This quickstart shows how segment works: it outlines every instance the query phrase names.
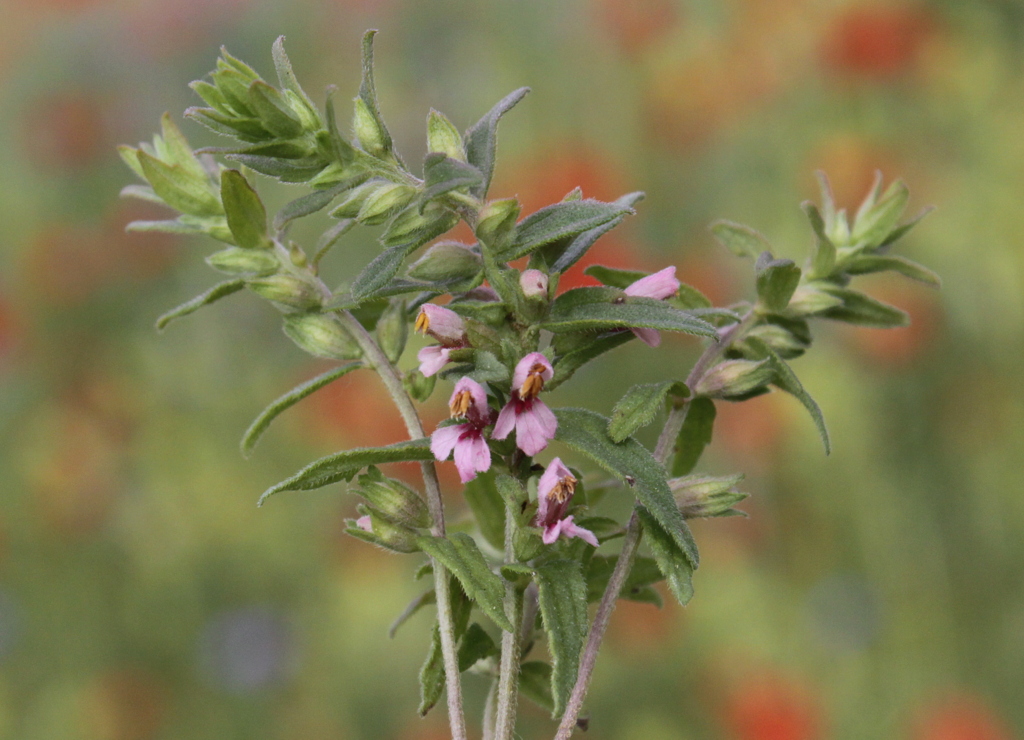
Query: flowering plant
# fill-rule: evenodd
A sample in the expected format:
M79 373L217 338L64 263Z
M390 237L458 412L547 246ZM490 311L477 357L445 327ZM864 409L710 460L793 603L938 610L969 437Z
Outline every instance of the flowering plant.
M790 393L808 410L828 452L829 439L821 411L787 363L811 346L810 318L887 328L907 324L907 314L850 287L855 275L891 270L936 285L934 273L888 251L919 219L900 225L909 191L898 181L883 191L879 179L853 218L837 208L823 175L821 207L805 203L814 243L805 268L773 256L768 240L747 226L721 221L711 227L719 242L754 264L755 299L720 308L677 278L674 266L649 274L590 264L585 272L602 285L559 291L559 277L584 257L596 240L630 216L643 194L634 192L609 203L585 198L579 190L521 219L517 199L488 200L499 119L526 95L526 88L511 93L462 135L443 114L430 111L422 177L413 174L398 153L376 103L371 31L363 39L363 80L355 103L351 137L341 134L330 95L321 111L299 85L279 38L273 49L277 88L224 50L208 80L191 83L208 107L189 108L185 116L242 143L234 148L194 151L168 115L152 144L120 148L123 159L146 184L129 186L123 194L164 204L181 213L173 220L132 223L130 229L206 235L227 245L206 260L230 278L158 319L158 327L245 288L269 301L280 311L285 333L304 351L340 364L279 398L258 416L242 440L247 454L277 415L347 373L364 368L378 373L404 420L410 439L386 446L345 450L320 459L266 490L259 503L280 492L317 489L343 480L364 500L347 533L393 552L418 554L434 584L401 615L395 627L424 606L436 605L437 621L422 673L420 714L428 713L446 690L452 737L466 738L460 675L469 670L492 677L483 736L503 740L513 737L519 692L551 711L559 723L557 738L568 738L577 726L601 641L617 598L661 603L653 585L663 580L681 605L690 601L699 554L686 519L732 515L745 495L735 489L742 476L712 477L692 473L712 434L716 402L744 400L777 389ZM583 366L636 338L655 348L665 330L703 337L708 346L685 378L630 387L607 418L589 409L549 407L548 396ZM356 224L383 224L382 251L345 286L332 291L321 279L318 265ZM452 457L475 521L470 531L447 532L436 465ZM252 183L254 172L310 188L270 219ZM333 221L311 255L286 235L292 221L327 209ZM427 434L415 404L428 400L438 380L452 383L449 419ZM385 475L377 465L418 461L423 476L421 492ZM600 499L628 499L633 512L624 523L600 514ZM462 221L472 229L476 243L434 242ZM663 428L652 451L633 436L664 415ZM421 349L411 365L405 351L411 328L436 342ZM538 639L545 639L551 660L526 660ZM575 458L546 457L553 441Z

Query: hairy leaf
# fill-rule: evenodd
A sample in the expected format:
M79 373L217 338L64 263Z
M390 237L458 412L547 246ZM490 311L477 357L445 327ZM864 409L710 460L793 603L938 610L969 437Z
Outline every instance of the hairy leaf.
M692 471L704 450L711 440L716 412L714 402L707 398L697 398L688 402L683 424L677 437L671 473L674 477L688 474Z
M608 420L599 414L585 409L562 408L555 411L558 421L556 439L590 458L608 472L629 486L638 500L649 510L690 558L694 568L698 563L698 555L695 543L668 487L664 469L644 446L630 438L616 444L606 433Z
M551 688L552 682L552 669L550 664L542 661L527 661L520 666L520 689L521 693L542 708L556 716Z
M664 406L666 398L671 394L681 398L689 397L689 390L685 384L677 381L665 381L660 383L636 385L630 388L614 407L608 427L608 433L614 442L621 442L632 435L639 429L653 422L658 413Z
M842 305L832 307L820 312L819 316L847 323L878 328L892 328L908 326L910 322L909 315L895 307L877 300L861 292L830 285L824 288L824 292L833 297L842 301Z
M504 588L502 579L491 571L487 563L472 537L464 533L453 533L446 538L427 536L417 538L417 542L426 553L442 563L459 580L468 596L503 630L511 632L513 627L505 614L503 604Z
M709 337L718 337L714 326L688 312L676 308L665 301L626 295L619 289L604 287L586 287L570 290L558 297L552 306L549 316L540 326L556 333L585 330L642 327L682 332Z
M647 541L658 567L666 578L669 588L680 604L685 606L693 596L692 577L695 565L686 551L680 548L675 538L669 535L645 507L638 507L637 512L647 537Z
M749 257L756 258L762 252L772 248L767 239L753 228L726 220L720 220L713 223L710 228L714 236L721 244L740 257Z
M463 487L463 495L471 510L485 540L499 551L503 549L504 545L505 505L496 487L494 472L486 472L479 475Z
M320 458L307 466L291 477L273 486L263 493L257 505L262 506L269 497L279 492L288 491L313 490L343 480L350 480L362 469L370 465L377 465L390 462L427 461L434 459L430 449L430 439L425 438L401 442L383 447L350 449Z
M242 451L244 456L249 456L262 435L277 416L314 392L354 370L363 366L357 362L340 366L317 376L297 386L277 399L264 409L245 432L241 444Z
M245 280L237 279L219 283L204 293L160 316L156 322L156 329L162 330L172 321L190 314L205 306L215 302L244 288Z
M535 570L539 591L539 604L548 641L548 647L553 659L551 681L554 709L553 716L560 716L564 710L577 678L580 656L588 629L587 588L579 562L572 560L556 560L540 566Z
M601 355L633 339L634 335L628 331L619 331L598 336L587 342L583 346L558 356L553 364L554 372L552 380L545 386L550 391L573 376L574 373L584 365Z
M938 275L926 267L900 256L888 256L873 254L867 254L860 256L844 268L847 273L855 275L866 274L887 271L893 271L933 287L941 287L941 280Z
M484 175L474 166L450 157L441 152L433 152L426 155L424 167L424 190L420 197L421 201L420 211L432 199L456 189L463 188L473 189L479 187L483 183Z
M497 655L501 652L493 639L480 625L474 622L468 628L459 645L458 656L459 670L464 672L481 660Z
M515 239L508 249L500 255L502 260L511 261L529 254L538 248L564 238L577 236L608 223L614 219L633 212L630 206L587 199L554 204L536 211L518 224Z
M483 182L471 190L472 194L481 199L485 197L492 177L496 158L497 128L500 118L513 107L530 91L525 86L514 91L500 101L476 123L467 130L464 136L467 161L478 169L484 176Z
M349 180L327 189L314 191L291 201L278 212L274 219L273 225L275 230L280 230L292 220L310 215L321 210L331 203L337 196L357 183Z
M543 249L543 255L552 272L563 273L583 257L593 244L603 235L620 224L632 210L629 210L607 222L583 232L567 240L565 244L558 242L549 245ZM632 192L613 201L612 205L620 206L628 209L632 209L645 195L641 192Z

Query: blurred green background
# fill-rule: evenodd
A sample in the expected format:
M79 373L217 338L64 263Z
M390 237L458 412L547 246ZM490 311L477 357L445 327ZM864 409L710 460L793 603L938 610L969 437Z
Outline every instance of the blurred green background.
M257 494L309 460L344 446L397 441L403 429L370 374L352 373L282 418L247 463L237 441L254 414L285 389L321 370L283 337L273 309L243 294L156 335L154 318L216 280L201 259L213 244L122 231L130 219L154 217L153 209L116 195L132 179L113 146L150 138L160 115L198 102L186 85L212 68L221 43L268 76L272 40L281 33L306 90L337 84L344 101L358 86L358 41L365 27L378 27L378 86L384 111L408 160L423 155L423 120L432 105L464 128L512 88L528 84L534 91L504 122L494 197L518 194L530 211L581 185L587 196L609 199L638 188L650 194L633 220L594 247L596 261L623 267L679 266L681 277L723 303L750 296L749 268L715 245L705 226L723 216L764 231L782 255L801 260L811 238L798 203L817 194L812 171L827 170L842 205L856 206L877 169L911 184L913 210L933 203L940 208L906 239L902 251L945 277L941 293L902 280L872 279L871 290L912 313L913 327L889 332L817 324L815 350L794 364L830 420L835 452L825 459L810 422L793 399L775 394L720 409L715 440L699 469L714 473L747 472L748 518L696 523L704 558L690 607L620 604L590 694L592 740L815 740L819 739L1002 740L1024 736L1024 501L1020 468L1024 439L1024 210L1024 6L1015 0L850 1L836 0L437 0L0 0L0 737L20 740L445 739L444 710L416 719L417 674L431 621L422 614L389 642L385 626L417 591L414 559L383 554L340 533L355 503L338 488L276 499L257 512ZM551 398L553 406L587 402L606 414L628 385L684 373L698 350L693 338L672 337L656 352L633 342ZM330 260L336 279L370 259L373 235L354 233ZM550 737L554 725L540 710L524 704L523 738ZM465 684L474 720L486 686L470 675ZM191 122L182 125L195 145L220 143ZM460 511L449 463L443 466L455 520ZM265 186L271 203L284 203L291 191ZM326 219L293 232L309 241Z

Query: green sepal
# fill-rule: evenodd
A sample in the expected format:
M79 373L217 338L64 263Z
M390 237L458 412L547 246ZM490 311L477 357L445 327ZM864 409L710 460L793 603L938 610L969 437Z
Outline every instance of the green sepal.
M237 247L231 247L208 255L205 259L208 265L221 272L233 275L267 275L276 272L280 267L280 262L274 253L266 250L254 250Z
M784 259L775 259L770 252L761 252L756 264L756 290L760 302L768 311L777 312L784 310L788 304L800 281L801 271L792 260Z
M556 333L586 330L642 327L681 332L715 338L718 332L714 326L688 312L675 308L667 302L645 297L627 296L620 289L607 287L585 287L567 291L557 298L552 305L548 318L542 323L541 327Z
M837 250L827 232L827 223L814 203L807 201L801 205L807 215L816 238L814 250L811 257L810 278L825 278L831 275L836 266ZM831 218L834 219L834 205L832 205L832 214ZM827 181L824 181L823 188L827 188Z
M442 112L432 109L428 112L427 125L427 151L431 153L441 153L451 158L462 162L466 162L466 153L461 134L452 122Z
M493 547L500 551L504 546L504 533L506 506L496 487L495 475L492 471L479 474L463 487L463 495L485 540Z
M421 536L417 541L423 551L443 564L459 580L468 596L503 630L511 632L514 628L503 610L504 587L502 579L491 571L485 559L472 537L464 533L453 533L446 537Z
M180 164L169 164L158 159L147 152L140 150L136 156L144 175L156 194L169 206L183 213L196 216L218 216L224 213L219 200L211 189L209 181L205 174L198 176L194 172Z
M711 442L716 411L714 402L707 398L695 398L688 402L684 419L675 443L675 451L671 469L673 477L685 475L692 471L707 445Z
M880 171L876 177L875 186L860 207L854 220L851 237L852 242L863 245L868 249L874 249L884 244L896 228L909 200L909 190L902 180L897 180L891 184L884 194L880 195L882 179Z
M288 139L296 137L303 132L304 127L302 122L299 118L291 109L285 97L270 85L260 79L249 84L248 99L251 106L258 116L266 129L273 135L279 138Z
M726 220L718 220L711 225L710 229L717 241L738 256L756 258L764 251L769 251L773 248L764 236L752 228L744 225Z
M561 408L554 411L558 421L555 439L589 457L603 469L629 486L636 497L649 510L671 535L696 568L699 556L692 536L679 511L666 480L665 470L645 447L631 438L616 444L606 433L608 420L599 414L585 409Z
M361 363L355 362L334 368L311 379L295 387L271 403L259 414L246 431L241 442L241 449L244 457L248 457L267 428L279 415L319 389L340 378L352 371L361 367Z
M646 540L659 569L665 577L670 590L680 604L685 606L693 596L692 578L695 566L688 553L680 548L675 538L670 535L647 509L641 506L637 508L637 513L646 535Z
M261 496L257 505L262 506L269 497L279 492L313 490L343 480L350 480L361 470L370 465L377 465L390 462L431 461L435 458L430 450L430 439L422 439L405 441L383 447L351 449L323 457L306 466L294 475L268 489Z
M467 130L463 138L465 147L467 162L477 168L484 176L483 182L470 191L474 196L480 199L485 197L492 177L496 158L497 128L500 118L513 107L529 92L529 88L523 87L512 92L500 101L476 123Z
M570 560L556 560L537 567L536 576L540 609L548 642L548 649L553 659L551 682L555 718L562 714L577 679L580 656L588 629L587 588L579 561Z
M727 360L719 363L704 373L693 389L695 395L713 398L740 399L770 384L776 372L770 363L763 360Z
M226 220L223 216L211 217L199 217L183 215L174 220L152 221L132 221L126 227L127 232L154 232L167 233L186 236L206 235L228 244L234 244L234 238L227 226Z
M311 114L316 114L316 106L300 85L284 48L285 36L281 35L275 41L272 46L272 56L280 86L284 90L290 90L302 99Z
M307 312L284 316L282 328L285 334L299 347L313 356L335 360L357 359L362 356L362 351L351 335L339 322L336 317L328 313L317 313Z
M664 408L666 398L671 394L677 398L684 399L690 395L689 389L684 383L677 381L666 381L658 383L633 385L615 405L608 426L608 434L614 442L621 442L631 436L639 429L653 422L658 413Z
M520 666L519 687L521 693L540 707L548 711L554 716L559 716L555 713L554 700L551 692L552 678L552 666L544 661L527 661Z
M215 302L244 288L246 283L242 278L219 283L202 294L162 315L156 321L157 330L162 331L171 321L188 315L207 305Z
M266 249L272 246L267 230L267 214L262 202L257 194L239 170L228 170L221 172L221 194L228 225L239 247L251 249Z
M503 261L511 261L527 255L541 247L563 239L575 237L634 211L630 206L587 199L554 204L536 211L518 224L515 238L511 245L499 256Z

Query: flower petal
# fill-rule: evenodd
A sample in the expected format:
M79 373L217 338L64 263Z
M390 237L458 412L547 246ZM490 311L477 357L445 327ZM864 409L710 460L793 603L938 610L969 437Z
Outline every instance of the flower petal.
M532 456L543 450L550 440L554 438L557 427L557 420L552 411L541 400L535 399L524 404L524 408L516 415L517 446L526 454Z
M427 303L421 306L420 311L427 318L425 332L446 346L454 346L464 343L466 338L464 322L460 316L449 308Z
M553 376L553 368L550 362L546 356L539 352L534 352L526 355L517 364L513 374L512 385L512 389L516 391L520 391L534 366L540 365L542 368L540 374L544 381L549 381Z
M437 460L442 461L446 460L455 448L462 434L472 428L470 424L460 424L442 427L438 427L433 433L431 437L431 450Z
M680 282L675 278L676 266L671 266L636 281L625 289L625 294L631 296L652 298L662 300L673 295L679 290Z
M561 479L572 475L568 468L563 464L559 457L555 457L548 465L541 477L538 484L538 491L539 511L544 512L547 508L545 503L550 493L554 489Z
M504 440L510 434L515 427L516 423L516 408L517 402L514 398L504 406L499 414L491 435L493 439Z
M459 473L461 482L466 483L475 478L478 472L484 472L489 469L491 461L490 450L481 432L474 428L463 434L455 445L454 456L456 467Z
M451 404L461 392L468 391L473 402L467 415L474 423L478 422L478 426L486 425L490 415L490 410L488 405L486 391L478 382L468 377L458 379L449 402Z
M642 341L652 347L659 347L661 339L659 332L654 329L642 327L635 327L630 330Z
M425 377L429 377L440 371L449 360L450 350L438 345L433 345L422 348L417 354L417 358L420 362L419 370Z
M576 525L573 521L574 517L570 515L561 520L557 525L560 529L562 534L570 538L575 537L583 540L594 547L598 547L599 543L595 535L591 531Z

